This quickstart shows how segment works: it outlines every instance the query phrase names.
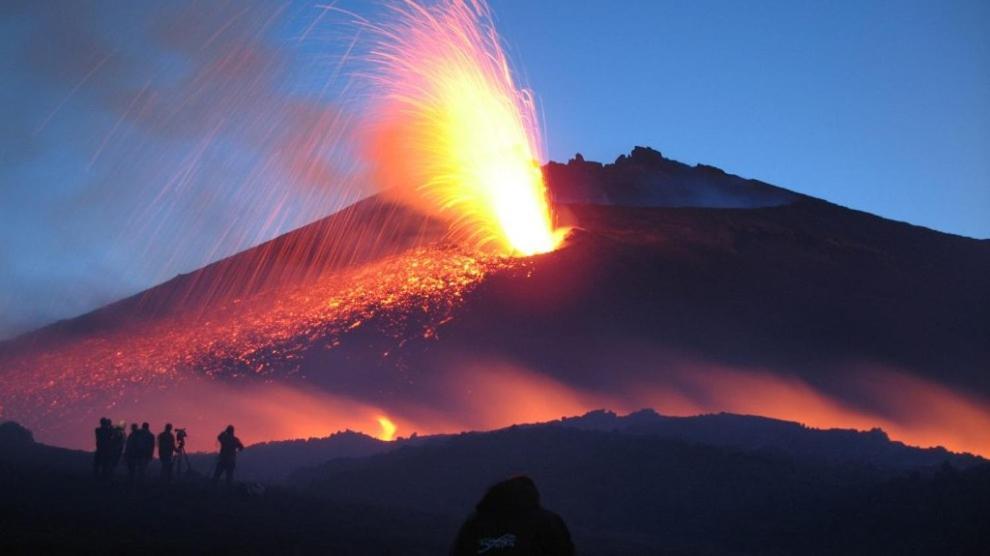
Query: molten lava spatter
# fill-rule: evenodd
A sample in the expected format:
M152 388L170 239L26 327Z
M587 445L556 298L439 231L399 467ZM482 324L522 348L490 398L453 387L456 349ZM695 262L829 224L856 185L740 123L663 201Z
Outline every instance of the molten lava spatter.
M426 8L411 0L396 6L394 24L370 27L379 39L370 55L373 64L371 74L378 97L371 112L373 120L372 154L385 189L419 208L449 219L456 237L473 245L493 247L500 253L526 256L551 251L559 244L561 234L555 230L544 179L538 163L540 136L532 95L516 87L485 3L445 0Z
M393 337L399 345L416 338L433 340L438 328L451 321L461 299L491 272L527 264L524 260L490 255L480 255L453 247L438 246L418 249L346 272L340 272L311 283L276 290L242 299L231 299L212 308L208 315L185 313L68 342L44 351L0 359L5 383L0 396L0 415L19 415L31 427L59 421L87 407L94 418L128 400L146 397L148 391L176 388L189 379L264 380L297 376L300 357L315 344L334 351L352 334L372 325L383 336ZM395 423L376 418L366 430L384 439L395 432Z

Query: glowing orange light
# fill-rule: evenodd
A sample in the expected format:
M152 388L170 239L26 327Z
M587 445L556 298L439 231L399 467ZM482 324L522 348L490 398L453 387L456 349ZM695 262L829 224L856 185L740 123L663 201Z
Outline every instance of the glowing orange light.
M495 246L500 252L525 256L554 250L562 235L554 229L547 189L538 163L539 129L531 94L516 87L485 3L445 0L427 8L410 0L395 7L396 23L376 30L380 38L370 57L377 70L373 78L381 99L372 112L377 121L372 142L384 187L412 204L452 220L454 233L477 245Z
M382 429L378 438L385 441L390 441L394 439L397 428L395 424L386 416L382 415L377 417L377 421Z

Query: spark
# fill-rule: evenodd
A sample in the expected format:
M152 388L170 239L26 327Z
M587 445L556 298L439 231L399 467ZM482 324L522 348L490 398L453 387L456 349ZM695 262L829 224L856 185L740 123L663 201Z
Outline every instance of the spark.
M87 171L91 169L98 159L109 141L114 135L121 124L127 119L138 100L142 99L147 92L151 84L149 79L140 91L134 95L127 108L119 117L108 133L104 138L91 158L87 167Z
M89 80L92 76L100 70L106 62L117 53L113 52L108 54L95 64L69 92L63 98L54 109L40 124L33 133L35 136L41 133L64 106L68 100L72 98Z

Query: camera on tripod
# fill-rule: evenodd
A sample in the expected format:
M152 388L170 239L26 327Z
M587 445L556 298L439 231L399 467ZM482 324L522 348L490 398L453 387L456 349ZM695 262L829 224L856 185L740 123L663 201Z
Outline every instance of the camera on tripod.
M175 428L177 460L177 476L181 478L183 476L189 474L192 470L191 464L185 450L186 441L188 434L185 428Z

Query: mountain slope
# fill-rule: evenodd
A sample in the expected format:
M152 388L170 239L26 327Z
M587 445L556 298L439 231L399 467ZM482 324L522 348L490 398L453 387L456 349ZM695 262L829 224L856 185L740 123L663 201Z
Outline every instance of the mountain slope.
M361 201L325 218L187 274L181 275L138 294L72 319L64 320L11 340L0 342L0 354L47 346L62 341L129 326L136 322L189 312L202 315L220 304L268 290L315 282L324 276L375 261L441 238L446 230L440 222L378 197Z
M165 487L158 482L155 463L144 486L128 490L122 468L111 485L96 483L90 477L91 454L32 443L30 432L10 423L0 425L0 526L0 547L12 552L75 552L101 546L101 524L115 523L115 536L129 548L256 552L437 554L450 544L457 526L490 483L521 472L535 477L545 504L564 516L582 554L886 554L925 553L982 554L988 539L982 510L990 496L990 467L985 461L898 446L873 433L807 430L792 424L734 415L673 419L642 411L625 417L598 411L561 422L512 427L503 430L378 444L350 433L304 442L279 442L249 447L238 459L238 477L250 480L308 458L350 454L295 473L289 487L246 485L217 490L195 476ZM785 443L812 446L825 435L833 435L812 452L791 453ZM910 452L892 468L886 466L885 449ZM193 468L208 473L213 455L201 455ZM361 458L352 453L369 447L386 451ZM879 450L857 451L864 441Z
M550 419L605 406L627 411L649 406L676 415L723 411L778 417L819 427L882 428L905 442L990 454L990 343L990 244L879 218L703 168L688 169L641 151L609 169L602 191L620 190L630 205L558 204L561 221L575 227L563 249L529 259L493 260L444 243L442 227L375 197L322 221L106 308L7 344L0 363L6 386L0 393L3 416L27 423L43 440L71 445L88 443L92 420L106 413L155 422L193 418L194 426L211 431L237 421L252 441L322 435L345 427L375 433L377 415L389 415L403 434L459 431ZM657 165L658 188L703 172L709 188L729 193L754 188L745 202L760 208L655 207L680 196L639 198L642 174ZM547 169L553 191L568 191L567 178ZM624 175L640 176L623 186Z

